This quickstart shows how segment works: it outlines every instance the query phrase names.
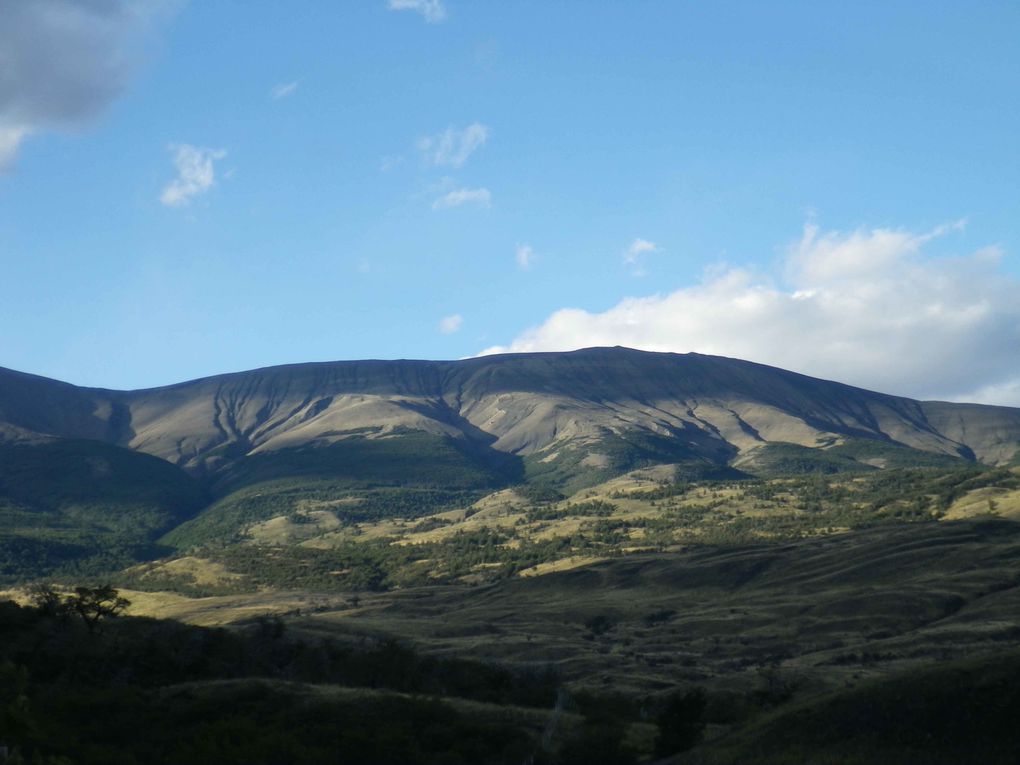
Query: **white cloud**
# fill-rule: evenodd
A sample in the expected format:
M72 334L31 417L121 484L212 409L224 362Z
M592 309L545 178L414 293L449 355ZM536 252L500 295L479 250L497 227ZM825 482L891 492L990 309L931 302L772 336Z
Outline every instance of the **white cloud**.
M462 166L474 151L484 145L488 138L490 131L489 127L475 121L462 130L449 127L439 135L420 138L417 143L418 148L422 153L426 163L436 166L448 166L458 168Z
M175 153L174 160L178 175L163 190L160 199L163 204L169 206L182 206L188 204L192 197L203 193L213 186L215 182L214 162L226 156L226 151L197 147L186 144L181 144L168 147Z
M30 128L23 126L5 126L0 123L0 170L7 168L12 162L22 141L30 132Z
M533 248L527 244L517 245L515 257L518 265L522 270L528 270L533 266L536 257Z
M975 403L994 404L1015 407L1020 407L1020 373L1012 379L1006 380L1000 383L984 386L971 393L959 396L957 400L964 400Z
M632 273L636 276L642 276L646 275L643 262L643 256L658 251L657 245L650 241L640 238L636 238L623 253L623 260L624 264L631 267Z
M76 0L16 1L0 3L0 171L12 164L23 141L40 130L71 130L95 117L120 94L140 60L139 49L153 21L173 4L156 0L105 0L101 2L80 2Z
M401 165L404 159L403 156L397 155L388 155L383 157L380 163L380 170L383 172L389 172Z
M419 13L429 23L437 23L443 20L446 16L446 12L441 0L388 0L388 8L391 10L410 10Z
M444 334L452 334L458 331L461 327L463 319L461 315L457 314L451 315L441 319L438 326L440 332Z
M636 238L627 249L624 254L624 262L628 264L634 264L642 254L656 251L657 247L654 243L644 239Z
M575 349L580 347L621 345L655 351L696 352L742 358L881 391L916 397L1020 404L1020 283L1001 272L999 250L990 247L964 257L938 258L923 252L929 242L961 227L960 223L919 234L893 228L822 232L811 223L776 265L786 277L779 282L745 268L727 266L709 273L697 284L664 294L627 298L601 314L570 307L558 311L505 346L488 349L483 353Z
M270 92L271 97L275 100L278 100L290 96L298 89L299 83L298 81L291 81L293 82L277 84L273 87Z
M837 282L882 271L907 257L915 256L925 244L953 230L962 230L965 222L959 221L953 224L940 226L930 232L916 234L902 230L877 229L869 231L862 229L846 234L839 232L820 233L817 225L811 222L806 225L801 239L790 251L786 262L787 274L793 282L803 283L818 282Z
M483 207L489 207L491 202L491 194L489 190L485 188L470 189L466 188L453 190L434 200L432 207L433 211L455 207L469 203L473 203Z

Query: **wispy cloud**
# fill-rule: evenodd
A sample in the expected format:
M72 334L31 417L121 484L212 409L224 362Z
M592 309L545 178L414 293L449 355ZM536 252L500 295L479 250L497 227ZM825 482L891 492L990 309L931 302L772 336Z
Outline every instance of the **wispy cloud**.
M432 204L432 210L438 210L450 208L470 203L483 207L489 207L491 202L491 194L489 190L485 188L470 189L468 188L462 188L451 191L436 199Z
M295 93L299 86L299 81L293 81L291 82L278 84L273 87L270 92L271 97L275 100L283 99Z
M924 252L927 244L960 228L958 223L923 232L883 228L824 232L811 223L774 264L774 271L785 276L781 283L748 268L728 267L708 273L698 284L664 294L627 298L605 312L593 313L577 308L562 308L506 345L485 352L566 350L589 346L623 345L647 350L708 353L747 359L886 392L923 398L945 398L1020 406L1020 283L1001 269L1001 252L989 247L958 258L938 258Z
M528 270L533 266L536 256L531 245L525 244L517 245L515 257L518 267L523 270Z
M183 206L188 204L192 198L205 192L215 184L214 162L226 156L226 151L196 147L188 144L170 145L170 150L174 152L174 163L178 174L163 190L160 199L163 204L169 206Z
M12 164L23 141L39 131L73 129L95 117L121 93L141 60L140 45L159 16L166 14L165 3L106 0L102 2L78 2L74 0L50 0L46 2L0 2L0 171Z
M643 276L647 274L644 267L644 256L658 251L657 245L650 241L640 238L636 238L623 253L623 263L631 268L632 272L635 276Z
M383 172L389 172L402 164L404 160L404 157L399 155L388 155L383 157L380 163L380 170Z
M12 163L21 143L31 132L31 128L25 125L6 125L0 124L0 170L6 169Z
M452 334L458 331L461 327L463 320L461 314L454 314L442 318L438 325L439 331L444 334Z
M419 138L417 145L422 154L426 164L459 168L464 164L473 152L485 144L490 134L490 127L475 121L460 131L451 126L438 135Z
M441 0L388 0L387 4L389 9L398 11L403 10L410 10L418 13L429 23L437 23L442 21L446 15L446 11Z

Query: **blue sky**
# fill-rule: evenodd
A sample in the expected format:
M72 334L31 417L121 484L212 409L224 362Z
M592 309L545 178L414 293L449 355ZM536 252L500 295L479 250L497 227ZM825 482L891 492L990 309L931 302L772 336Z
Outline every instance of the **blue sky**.
M1010 2L486 2L462 0L371 0L344 2L79 3L27 0L0 6L0 365L83 384L121 388L153 386L215 373L299 361L367 358L456 358L494 350L544 350L610 344L738 356L905 395L1020 404L1020 38L1020 5Z

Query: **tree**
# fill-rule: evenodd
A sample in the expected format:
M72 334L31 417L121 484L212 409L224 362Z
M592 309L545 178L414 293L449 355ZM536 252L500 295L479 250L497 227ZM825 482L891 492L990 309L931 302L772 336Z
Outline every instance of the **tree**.
M33 606L44 616L66 618L69 607L67 599L49 585L37 584L30 588L30 600Z
M74 595L70 596L68 602L70 606L82 619L90 633L102 632L101 621L118 615L130 605L130 601L120 596L117 590L108 585L102 585L94 588L82 586L76 587Z

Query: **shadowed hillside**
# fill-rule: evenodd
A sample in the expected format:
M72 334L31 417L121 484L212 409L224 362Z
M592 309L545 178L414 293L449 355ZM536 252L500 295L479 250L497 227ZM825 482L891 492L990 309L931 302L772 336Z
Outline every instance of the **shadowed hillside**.
M937 660L954 659L1015 646L1020 633L1020 524L1008 520L986 520L884 527L788 543L690 548L675 553L634 555L535 577L512 579L481 587L444 586L372 596L358 612L328 613L297 622L303 629L327 635L343 631L409 636L438 653L525 664L553 661L567 680L605 690L648 692L666 684L701 684L718 693L757 687L764 672L778 672L802 695L857 685L860 681Z
M764 444L779 443L827 449L851 439L895 445L956 458L1004 465L1014 459L1020 446L1020 409L917 401L876 393L739 360L693 354L648 353L621 348L596 348L567 353L510 354L457 361L358 361L289 365L207 378L162 388L127 392L82 388L6 370L0 373L0 433L12 440L38 435L101 440L151 454L195 472L222 480L252 472L241 466L256 457L263 464L289 450L323 447L354 438L365 442L419 432L446 439L470 460L487 464L498 474L524 469L529 476L577 486L647 464L688 461L718 465L751 460ZM853 458L865 464L873 457L861 452ZM524 460L517 467L500 454Z

